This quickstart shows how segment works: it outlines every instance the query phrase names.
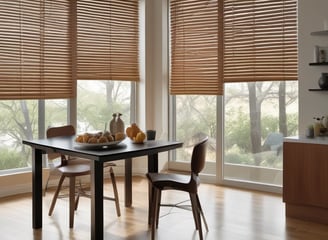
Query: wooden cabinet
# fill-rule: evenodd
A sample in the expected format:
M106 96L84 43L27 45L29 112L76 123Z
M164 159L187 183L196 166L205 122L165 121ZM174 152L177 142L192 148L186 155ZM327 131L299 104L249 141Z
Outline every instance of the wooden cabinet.
M286 216L328 224L328 145L315 143L291 142L284 142L283 149L283 200L286 204Z

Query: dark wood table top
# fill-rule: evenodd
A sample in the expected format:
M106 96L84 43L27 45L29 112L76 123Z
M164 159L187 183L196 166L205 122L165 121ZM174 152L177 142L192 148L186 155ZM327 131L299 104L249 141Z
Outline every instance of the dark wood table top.
M75 136L69 137L57 137L45 139L27 140L23 140L23 143L37 149L43 150L45 152L56 152L73 156L76 156L98 161L112 161L122 159L147 155L155 154L161 152L163 152L181 147L183 144L182 142L172 141L157 140L145 141L144 143L140 144L133 143L129 138L127 138L121 142L116 145L105 148L100 148L94 149L84 148L78 145L75 141Z

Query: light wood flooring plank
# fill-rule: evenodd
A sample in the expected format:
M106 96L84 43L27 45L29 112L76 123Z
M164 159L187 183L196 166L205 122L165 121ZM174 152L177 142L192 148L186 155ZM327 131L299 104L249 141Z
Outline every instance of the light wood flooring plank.
M248 191L206 184L201 184L199 191L200 198L209 227L209 232L205 234L205 239L212 240L328 240L328 226L289 218L285 219L285 208L280 195L270 194L252 191ZM31 194L24 194L0 199L0 240L14 240L18 239L29 240L90 240L90 199L82 197L75 218L74 229L69 229L68 224L69 215L67 198L58 199L53 216L48 217L48 211L53 193L51 189L43 199L43 228L38 230L32 230L31 205ZM118 184L121 206L122 216L118 218L116 214L114 202L105 200L104 209L105 209L104 230L105 239L120 240L141 240L150 239L150 234L147 223L148 209L147 211L148 184L146 179L141 177L133 177L133 208L124 208L123 179L118 177ZM158 240L198 240L198 233L195 229L191 211L168 207L161 207L159 227L156 234ZM163 192L163 203L177 203L188 204L188 194L174 191ZM106 182L105 190L107 195L112 195L110 182Z

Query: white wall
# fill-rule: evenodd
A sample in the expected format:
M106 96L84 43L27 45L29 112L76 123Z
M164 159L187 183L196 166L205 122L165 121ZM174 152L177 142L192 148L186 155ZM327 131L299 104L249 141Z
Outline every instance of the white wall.
M328 22L328 0L298 0L298 9L299 53L299 131L300 135L304 134L305 130L309 124L313 124L313 117L320 117L328 114L328 92L311 92L307 90L310 88L318 88L318 80L322 72L328 72L328 66L309 66L309 63L313 61L314 45L324 46L328 46L328 36L311 36L310 33L314 31L328 30L328 29L324 29L324 21Z
M142 130L152 129L156 129L156 139L168 139L168 70L167 41L166 16L167 0L144 0L144 12L145 16L143 30L146 34L141 48L141 55L145 56L142 62L143 66L141 67L143 72L140 83L138 83L137 95L138 95L137 123ZM133 173L137 175L144 175L147 171L147 157L143 157L138 161L133 161ZM159 169L165 168L167 161L167 153L159 153Z

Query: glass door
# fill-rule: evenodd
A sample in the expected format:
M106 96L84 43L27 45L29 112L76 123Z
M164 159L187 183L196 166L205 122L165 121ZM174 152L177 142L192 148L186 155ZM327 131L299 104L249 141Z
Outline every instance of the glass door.
M282 152L283 138L286 136L297 135L298 127L298 83L294 81L286 82L263 82L233 83L225 84L224 107L224 142L223 179L232 181L253 183L265 185L282 186Z
M192 150L195 143L201 140L203 137L208 136L209 138L205 168L201 174L216 177L216 165L217 153L216 149L217 127L217 96L191 95L178 95L176 96L172 96L171 109L170 114L171 112L171 138L184 142L183 148L176 150L174 156L169 163L169 168L180 170L189 170Z

